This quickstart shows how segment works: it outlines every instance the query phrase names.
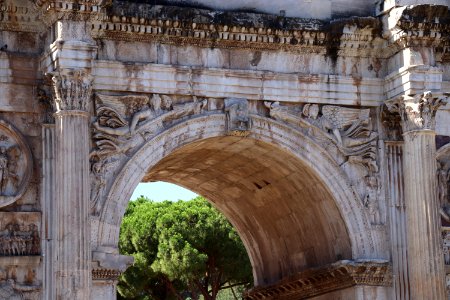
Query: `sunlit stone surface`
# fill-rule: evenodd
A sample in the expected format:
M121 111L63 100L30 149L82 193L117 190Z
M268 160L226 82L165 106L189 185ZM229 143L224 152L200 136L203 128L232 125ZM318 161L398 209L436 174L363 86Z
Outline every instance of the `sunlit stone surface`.
M450 178L450 108L447 99L450 92L449 1L355 1L347 0L254 1L176 0L140 1L0 0L0 215L0 295L9 299L115 299L117 278L134 260L118 253L119 228L128 202L138 183L159 180L177 184L205 196L234 224L244 243L252 263L255 287L245 293L245 299L447 299L446 280L450 273L450 209L448 185Z

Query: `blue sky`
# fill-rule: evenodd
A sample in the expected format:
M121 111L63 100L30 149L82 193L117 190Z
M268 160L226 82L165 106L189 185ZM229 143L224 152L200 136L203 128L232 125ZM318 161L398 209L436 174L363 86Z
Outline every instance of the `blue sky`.
M131 200L135 200L137 198L142 195L145 196L154 201L160 201L169 200L173 201L182 200L190 200L196 197L198 195L188 190L176 185L164 182L152 182L150 183L140 183L132 195Z

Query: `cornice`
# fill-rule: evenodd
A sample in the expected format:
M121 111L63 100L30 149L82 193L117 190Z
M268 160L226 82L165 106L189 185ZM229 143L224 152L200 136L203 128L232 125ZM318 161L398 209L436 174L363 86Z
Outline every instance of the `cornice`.
M62 19L87 21L92 24L92 38L127 41L155 42L178 45L190 45L213 48L285 51L297 53L317 53L336 60L338 56L388 58L402 49L417 46L433 47L441 54L443 60L450 59L450 21L447 8L443 6L423 5L396 8L378 18L370 17L356 17L331 21L325 21L248 13L212 11L201 9L160 6L123 2L112 2L108 0L36 0L32 3L27 0L5 0L4 3L11 3L2 15L3 20L0 24L0 30L31 32L42 32L55 22ZM382 35L381 27L386 28ZM386 23L383 27L381 20Z
M43 30L44 24L41 20L39 14L38 10L27 0L8 0L2 1L0 0L0 31L30 32L39 32Z
M111 4L111 0L35 0L34 2L36 7L40 13L42 21L47 25L51 25L57 20L65 19L79 21L88 21L98 17L104 7Z
M268 22L254 21L254 24L237 20L232 20L228 23L200 18L196 21L179 19L178 15L161 15L161 18L148 18L144 16L127 16L109 15L103 14L100 19L93 22L92 34L94 38L131 41L154 41L168 44L185 45L193 45L203 47L234 48L258 50L278 50L303 53L319 53L336 58L340 55L381 57L385 42L378 35L380 23L374 18L353 18L327 23L310 20L297 19L294 27L292 19L288 25L281 26Z
M446 52L450 44L450 15L447 6L439 5L423 4L425 5L414 5L396 8L391 10L388 15L384 16L384 25L387 29L383 34L389 41L389 46L390 52L394 53L402 49L409 47L433 47L442 52Z

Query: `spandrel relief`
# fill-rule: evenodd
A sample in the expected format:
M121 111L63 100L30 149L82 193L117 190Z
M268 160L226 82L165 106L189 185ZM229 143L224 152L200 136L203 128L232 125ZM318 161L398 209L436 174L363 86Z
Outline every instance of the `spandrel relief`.
M381 190L377 160L377 148L378 134L371 128L370 109L358 109L332 105L305 104L301 105L283 105L278 102L265 101L265 105L269 110L270 117L279 121L289 124L304 134L309 136L329 153L347 174L349 179L349 184L354 187L361 199L362 203L368 210L372 225L379 225L383 223L379 205Z
M377 148L376 150L378 134L370 129L370 109L356 109L338 106L329 105L325 105L321 107L317 104L305 104L303 107L299 106L284 106L277 102L265 102L266 107L268 107L270 116L275 119L295 126L307 134L311 136L319 143L326 147L332 142L345 157L350 162L363 165L372 173L378 172L378 167L376 161Z
M16 201L24 194L30 178L32 169L32 159L30 150L24 139L13 126L0 119L0 207L6 206Z
M96 94L96 117L92 124L93 149L90 154L91 168L91 214L99 215L103 206L104 192L108 185L108 180L111 176L107 178L106 174L112 174L138 147L168 127L189 117L202 114L207 107L207 100L190 96L190 100L177 103L169 95L154 94L150 96L144 95L136 95L116 96Z
M93 137L96 148L94 154L101 157L119 153L124 153L136 145L133 141L138 135L146 139L155 135L169 125L185 117L202 113L207 104L207 100L200 100L194 97L193 101L180 104L174 104L172 98L166 95L155 94L150 97L146 96L119 96L97 95L97 117L93 124L94 133Z

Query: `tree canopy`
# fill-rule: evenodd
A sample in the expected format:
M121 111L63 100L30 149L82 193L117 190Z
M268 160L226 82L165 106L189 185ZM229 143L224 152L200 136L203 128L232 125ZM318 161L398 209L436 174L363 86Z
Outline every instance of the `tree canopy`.
M166 202L154 202L142 197L134 201L130 202L123 220L120 233L119 248L122 254L135 256L135 263L120 278L118 286L119 298L140 300L185 299L189 297L196 300L201 294L205 300L216 300L219 291L237 285L248 284L252 283L251 267L246 251L237 233L225 217L214 208L202 197L198 197L190 201Z

